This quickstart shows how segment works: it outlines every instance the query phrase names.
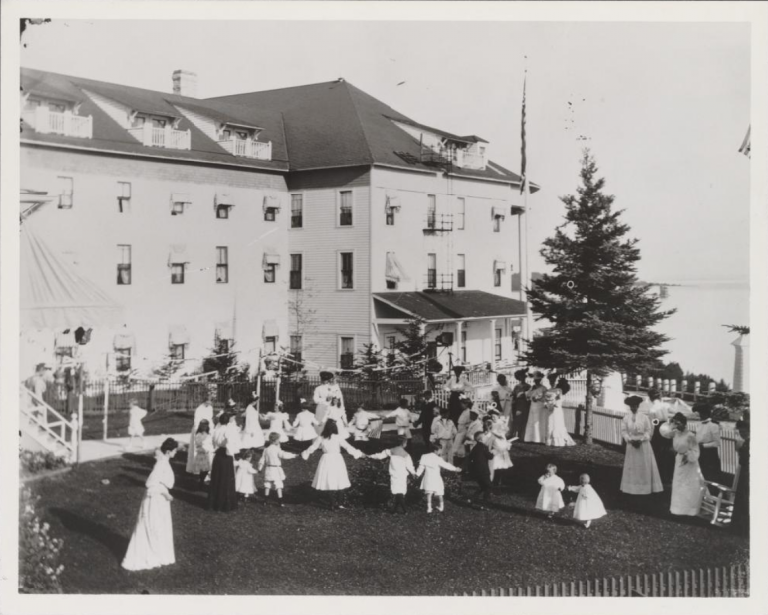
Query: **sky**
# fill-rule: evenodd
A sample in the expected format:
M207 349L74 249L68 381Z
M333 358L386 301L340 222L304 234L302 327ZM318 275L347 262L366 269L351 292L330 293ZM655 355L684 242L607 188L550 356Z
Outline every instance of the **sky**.
M458 134L476 134L489 141L489 158L516 172L520 167L520 116L524 73L527 69L527 133L529 177L543 188L530 198L529 235L532 271L548 270L537 249L562 221L564 207L558 197L576 192L582 148L589 147L626 222L639 242L642 259L638 266L640 279L657 282L746 281L749 276L749 160L737 152L750 122L750 25L742 23L602 23L423 21L66 21L33 26L24 36L21 66L170 92L172 72L178 68L197 72L200 98L334 80L341 77L418 122Z

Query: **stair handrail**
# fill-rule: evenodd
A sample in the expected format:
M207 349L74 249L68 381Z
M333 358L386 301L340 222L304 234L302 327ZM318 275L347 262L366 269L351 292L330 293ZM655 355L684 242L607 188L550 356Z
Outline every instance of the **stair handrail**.
M67 419L35 393L23 385L19 386L21 391L38 404L34 406L25 404L20 404L20 409L23 414L41 428L51 437L60 443L68 450L71 460L75 460L77 456L77 441L79 430L77 416L73 413L71 421ZM66 433L67 428L71 429L71 440L67 442ZM61 428L61 433L57 433L51 427L51 423L55 426ZM43 417L37 416L33 410L43 410ZM55 421L49 422L47 417L50 412Z

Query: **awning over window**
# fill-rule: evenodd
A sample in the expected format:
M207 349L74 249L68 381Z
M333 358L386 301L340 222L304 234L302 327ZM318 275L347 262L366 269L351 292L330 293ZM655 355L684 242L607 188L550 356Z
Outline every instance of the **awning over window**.
M275 342L279 339L279 329L277 324L275 320L267 320L263 322L262 338L265 342L269 338L275 338Z
M55 336L55 348L66 348L75 346L76 342L73 329L67 329L68 333L61 332L57 332Z
M215 323L215 335L216 339L221 340L229 340L233 339L233 327L231 321L223 321Z
M192 204L191 196L186 193L171 193L171 203L183 203L187 205Z
M506 271L507 267L507 265L505 261L499 260L495 260L494 263L494 270L497 270Z
M224 193L216 193L214 201L214 207L223 206L234 207L234 201L230 194Z
M186 244L172 244L170 247L168 262L169 267L174 264L186 264L190 262L187 246Z
M131 349L135 347L135 338L133 333L126 331L117 333L114 337L113 342L113 346L114 350L120 350Z
M279 213L281 206L281 201L278 196L272 195L265 195L263 202L263 211L265 212L269 209L274 209Z
M387 194L386 199L386 208L385 206L387 212L395 210L401 210L401 205L400 196L393 194Z
M492 214L494 218L500 218L504 219L506 215L506 213L505 208L499 207L494 206L492 209Z
M269 265L273 265L280 266L280 256L276 250L271 249L267 249L264 253L263 258L263 268L267 269Z
M169 329L169 345L172 346L189 344L189 335L185 326L183 325L172 325Z
M409 281L410 279L406 273L402 265L397 258L394 252L387 252L386 256L385 275L385 280L392 282Z

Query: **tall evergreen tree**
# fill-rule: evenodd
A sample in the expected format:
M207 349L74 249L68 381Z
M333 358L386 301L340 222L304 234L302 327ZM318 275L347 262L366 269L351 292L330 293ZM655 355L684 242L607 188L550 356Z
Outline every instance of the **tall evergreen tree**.
M560 197L566 209L564 222L556 228L554 236L545 240L541 254L554 271L535 281L527 293L531 308L537 319L546 321L552 325L530 341L525 358L530 364L564 373L585 371L587 379L585 433L586 443L592 443L592 402L599 380L611 371L634 372L660 366L659 359L667 352L659 347L669 338L651 328L675 311L660 311L660 299L648 293L650 285L638 282L636 264L641 259L636 240L625 237L631 228L619 221L622 211L612 211L614 196L603 193L605 179L596 177L599 169L589 151L585 149L580 174L582 182L575 195Z

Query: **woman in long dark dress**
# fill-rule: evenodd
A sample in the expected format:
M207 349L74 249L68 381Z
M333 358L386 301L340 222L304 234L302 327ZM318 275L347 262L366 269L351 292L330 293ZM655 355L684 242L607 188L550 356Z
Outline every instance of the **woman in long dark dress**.
M719 447L721 439L721 433L719 423L711 419L712 408L705 402L694 405L693 411L697 413L701 419L696 432L696 438L700 448L699 465L705 480L722 483L721 466L719 451Z
M234 421L229 413L225 412L221 416L212 436L213 446L215 451L212 466L210 488L208 499L208 509L225 512L237 509L237 498L235 478L234 456L238 451L239 435Z
M458 424L458 420L463 410L460 398L462 394L470 393L473 389L465 374L465 368L462 366L454 366L452 374L444 389L450 393L448 405L449 417L455 424Z
M743 441L740 446L738 451L740 468L740 474L736 492L731 526L734 532L749 538L750 528L749 508L750 490L750 424L746 421L741 420L736 422L736 428Z

